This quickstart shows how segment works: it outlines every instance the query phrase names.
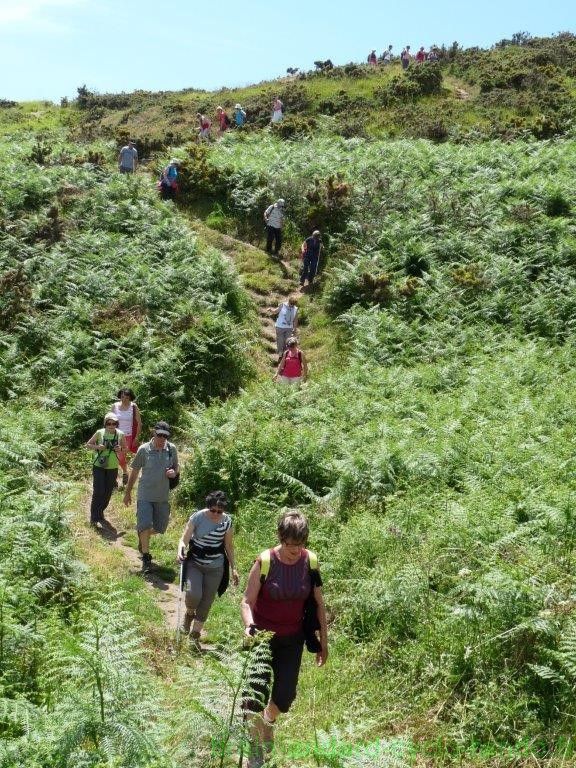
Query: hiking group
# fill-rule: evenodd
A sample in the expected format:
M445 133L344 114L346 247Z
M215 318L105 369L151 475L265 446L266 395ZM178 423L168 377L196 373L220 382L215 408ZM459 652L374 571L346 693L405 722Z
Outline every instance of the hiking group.
M287 510L279 518L277 527L278 543L258 554L248 575L240 611L247 643L259 642L258 633L269 649L264 667L257 661L247 678L250 682L244 691L242 703L249 734L247 768L262 768L273 751L273 726L280 714L288 712L295 698L304 647L316 655L317 666L325 665L328 654L327 620L317 556L307 549L309 529L307 518L297 510ZM118 391L118 399L104 417L104 425L85 444L93 453L93 493L89 521L94 527L113 528L104 515L117 481L119 467L123 469L124 505L131 506L133 488L138 480L136 507L136 526L143 573L148 573L153 565L149 549L152 536L165 533L170 517L169 492L179 482L180 468L176 446L170 442L170 427L164 420L155 423L150 440L138 445L138 438L142 432L142 420L132 389L125 388ZM223 595L231 580L236 587L240 580L235 558L232 516L227 512L228 501L224 491L216 490L206 495L205 506L190 515L177 546L176 556L181 565L180 585L185 597L185 614L179 630L190 638L192 648L199 650L203 628L216 595ZM127 470L127 456L134 452L129 474ZM292 317L292 328L297 327L295 310ZM290 298L284 306L296 308ZM290 337L287 341L289 353L293 345Z
M427 53L425 47L421 46L417 53L413 56L411 53L411 45L406 45L402 50L400 54L400 62L404 70L408 69L412 60L419 64L426 62L435 62L439 60L439 53L437 47L433 45ZM387 49L383 52L381 56L377 56L375 48L367 55L367 63L375 68L380 64L389 64L394 60L394 56L392 52L393 46L389 45Z

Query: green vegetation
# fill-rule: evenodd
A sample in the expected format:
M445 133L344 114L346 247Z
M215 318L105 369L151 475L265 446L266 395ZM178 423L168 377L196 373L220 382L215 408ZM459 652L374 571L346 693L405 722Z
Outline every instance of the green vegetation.
M150 594L104 541L93 542L81 521L79 479L89 468L76 448L95 430L118 385L133 386L148 425L160 415L175 423L187 459L171 527L154 552L166 576L174 575L173 553L183 522L209 489L221 487L233 498L240 570L245 576L256 553L273 542L276 517L283 505L301 505L312 518L312 547L320 556L331 626L331 658L323 671L305 659L297 703L278 728L279 766L310 765L344 768L398 766L566 766L574 761L576 646L574 544L574 305L576 260L573 35L546 39L519 35L489 51L442 49L439 63L402 72L395 66L374 71L352 64L236 92L96 95L80 89L76 106L0 106L0 410L7 426L0 449L0 493L3 503L0 543L0 767L221 768L236 765L243 734L237 696L248 658L240 649L238 593L217 602L208 626L215 651L199 660L173 645ZM326 249L319 291L302 298L302 338L313 362L311 380L296 393L273 386L256 350L256 314L242 285L265 298L286 288L276 270L252 245L262 245L262 208L280 195L288 201L287 256L315 226L322 229ZM155 171L168 148L181 159L182 213L158 200L150 177L111 174L119 139L133 131ZM241 100L253 124L208 146L191 145L193 114ZM265 131L270 99L278 92L291 112L280 126ZM122 526L130 527L134 512L115 509ZM183 215L203 218L194 234Z

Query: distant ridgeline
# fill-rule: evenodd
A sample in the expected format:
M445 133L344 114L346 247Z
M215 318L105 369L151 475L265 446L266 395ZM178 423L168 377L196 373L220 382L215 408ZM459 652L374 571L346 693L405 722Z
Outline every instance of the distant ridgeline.
M272 99L278 95L286 106L286 118L273 129L285 138L325 129L345 137L422 137L437 141L463 141L532 136L542 139L564 134L576 116L573 94L576 76L576 36L568 31L549 38L533 38L526 33L518 33L488 49L459 47L458 43L437 48L437 62L415 63L403 72L397 57L390 63L376 66L354 63L328 68L319 65L314 71L300 73L241 89L222 89L216 92L188 89L178 92L102 94L92 93L84 86L78 87L78 97L73 104L83 112L82 123L91 135L111 136L120 141L132 134L136 135L143 153L186 142L196 134L196 113L214 115L218 104L229 110L240 101L249 119L245 130L256 130L269 125ZM323 115L332 116L327 125L315 122Z

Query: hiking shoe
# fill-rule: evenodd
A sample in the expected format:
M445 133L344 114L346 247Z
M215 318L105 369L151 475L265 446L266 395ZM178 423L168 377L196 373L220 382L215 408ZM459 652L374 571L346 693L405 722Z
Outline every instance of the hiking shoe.
M148 553L143 553L142 558L142 573L149 573L152 569L152 556Z
M193 615L189 614L190 613L185 613L182 625L181 631L186 635L190 634L191 624L192 626Z
M200 632L196 631L192 631L189 635L190 641L191 646L193 650L200 652L202 650L200 642Z

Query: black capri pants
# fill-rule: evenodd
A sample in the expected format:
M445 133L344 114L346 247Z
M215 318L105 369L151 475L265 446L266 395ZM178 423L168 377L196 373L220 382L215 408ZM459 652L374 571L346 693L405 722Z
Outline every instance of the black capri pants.
M258 713L262 711L270 698L282 713L286 713L295 699L304 645L304 633L299 633L294 635L282 636L274 635L269 642L271 654L271 663L267 673L258 673L258 679L253 685L253 690L259 700L249 696L244 699L244 709L249 712ZM272 676L272 690L270 695L270 686Z

